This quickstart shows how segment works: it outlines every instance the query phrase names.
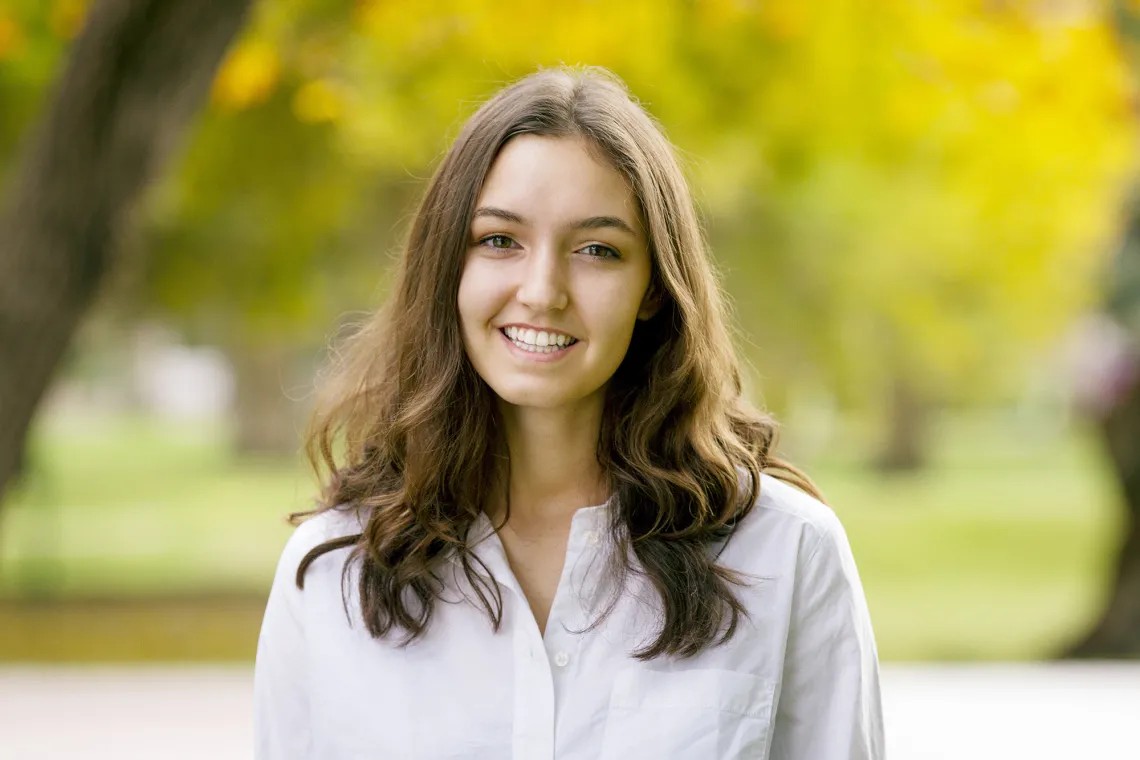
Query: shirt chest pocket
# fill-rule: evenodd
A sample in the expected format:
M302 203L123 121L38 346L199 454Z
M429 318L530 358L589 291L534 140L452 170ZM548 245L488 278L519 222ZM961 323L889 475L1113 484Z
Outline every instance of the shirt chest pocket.
M657 760L744 760L754 760L767 757L771 724L774 688L767 680L751 675L728 670L704 669L677 671L640 670L635 668L622 671L615 678L610 700L600 760L627 760L631 758L653 758Z

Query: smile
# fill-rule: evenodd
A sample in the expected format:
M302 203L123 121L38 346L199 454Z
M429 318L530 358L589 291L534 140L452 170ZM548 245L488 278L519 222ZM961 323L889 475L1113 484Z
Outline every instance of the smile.
M559 333L509 326L498 330L513 348L530 355L533 358L545 357L554 358L565 354L580 341L570 336Z

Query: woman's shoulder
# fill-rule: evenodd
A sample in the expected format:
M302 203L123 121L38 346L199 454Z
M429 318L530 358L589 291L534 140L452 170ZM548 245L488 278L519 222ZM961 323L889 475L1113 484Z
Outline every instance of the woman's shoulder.
M358 535L363 531L365 523L360 513L355 509L339 505L321 511L305 518L294 529L286 543L282 553L282 559L291 563L295 567L298 562L313 549L329 541L344 537Z
M847 541L844 529L834 510L822 501L791 484L769 474L762 474L758 496L748 513L741 518L725 548L723 560L736 559L740 564L751 565L755 559L766 561L781 556L793 560L811 554L827 541L844 546Z
M776 519L800 526L813 535L821 537L842 530L841 522L832 508L814 496L781 479L765 473L761 475L761 485L758 498L752 510L760 515L771 513L770 519Z

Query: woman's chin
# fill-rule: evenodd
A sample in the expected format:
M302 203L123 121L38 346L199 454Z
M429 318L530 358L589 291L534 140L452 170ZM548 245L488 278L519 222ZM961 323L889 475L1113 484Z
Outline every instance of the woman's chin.
M505 392L496 392L501 401L512 406L521 408L552 409L566 405L570 400L559 394L546 393L531 391L512 390Z
M506 383L490 386L502 402L515 407L541 409L548 410L578 405L594 394L580 392L576 393L563 387L559 387L547 382L526 382L522 383Z

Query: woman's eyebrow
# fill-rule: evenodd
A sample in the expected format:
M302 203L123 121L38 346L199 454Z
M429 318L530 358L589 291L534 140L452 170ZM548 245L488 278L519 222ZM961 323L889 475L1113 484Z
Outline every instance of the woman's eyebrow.
M630 224L618 217L602 215L589 217L573 222L567 226L571 229L589 229L612 228L622 231L636 238L637 234ZM473 219L489 217L522 225L528 224L525 218L511 211L495 207L480 207L474 212Z
M523 217L510 211L494 207L480 207L474 212L473 219L484 217L496 218L501 220L525 225L526 223Z
M610 216L594 216L577 221L569 226L574 229L587 229L614 228L624 232L634 237L638 236L633 228L626 222L618 217Z

